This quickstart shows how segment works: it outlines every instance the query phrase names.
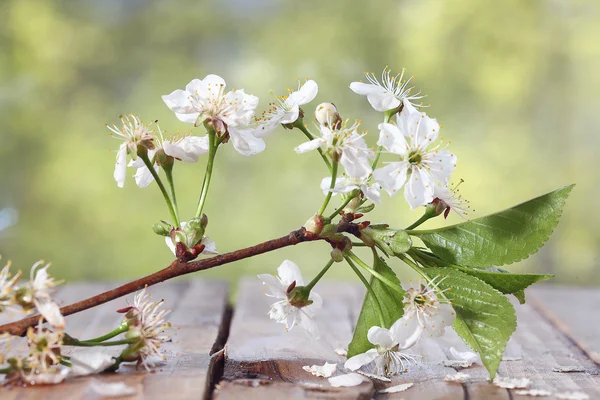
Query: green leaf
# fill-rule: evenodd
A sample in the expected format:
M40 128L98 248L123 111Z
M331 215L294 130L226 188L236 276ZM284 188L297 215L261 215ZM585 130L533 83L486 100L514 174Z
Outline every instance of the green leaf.
M474 351L478 352L484 365L490 374L490 379L494 378L503 354L506 344L516 327L516 318L513 306L503 294L481 280L475 277L451 268L424 268L423 270L431 279L439 275L444 279L438 281L440 290L451 289L444 294L452 301L452 305L457 315L453 327L456 331Z
M369 292L367 292L361 309L352 340L348 348L348 357L365 352L374 347L367 339L367 332L373 326L380 326L381 324L376 309L377 305ZM370 284L381 306L384 318L386 324L385 328L390 328L393 323L403 315L403 305L404 295L392 289L377 279L371 276ZM375 265L372 267L378 272L396 284L401 288L400 282L391 268L380 257L375 257Z
M525 294L524 290L521 290L512 294L516 297L520 304L524 304L526 303Z
M547 241L558 222L565 202L574 185L570 185L531 200L506 210L487 216L456 225L432 230L414 231L408 232L422 239L432 252L444 260L454 264L485 268L494 265L505 265L524 259L533 254Z
M494 271L485 270L476 268L471 268L454 265L449 266L476 277L480 279L501 292L505 294L514 294L523 305L524 301L524 291L522 294L522 301L519 293L529 286L537 282L550 279L555 276L551 274L514 274L496 267Z

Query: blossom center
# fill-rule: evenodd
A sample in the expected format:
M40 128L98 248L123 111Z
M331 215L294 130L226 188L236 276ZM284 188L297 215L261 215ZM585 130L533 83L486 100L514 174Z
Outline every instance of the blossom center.
M423 158L421 153L418 151L411 151L409 154L408 158L408 162L412 164L419 165L422 161Z

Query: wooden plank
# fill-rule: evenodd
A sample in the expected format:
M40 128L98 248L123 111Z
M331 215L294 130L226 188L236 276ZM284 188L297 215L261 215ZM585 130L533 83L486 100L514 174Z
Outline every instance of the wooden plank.
M247 278L241 281L229 337L225 350L224 381L220 383L215 393L215 399L236 399L242 397L246 399L281 398L326 398L371 399L374 389L372 383L366 382L359 386L351 388L332 388L326 380L302 370L302 366L317 364L321 365L325 362L336 363L340 369L345 359L335 353L335 349L346 348L351 339L354 320L356 313L357 296L361 292L355 284L325 282L321 282L314 288L323 298L323 308L316 318L321 331L321 338L317 341L309 337L304 331L296 327L286 333L284 326L269 320L267 313L273 300L264 295L265 288L259 280Z
M208 374L211 362L209 354L214 348L224 318L228 295L226 284L219 282L181 281L164 283L148 289L155 301L164 298L166 302L166 307L175 309L169 319L175 326L172 343L167 343L162 347L168 359L150 374L143 369L139 370L130 365L122 366L117 374L103 374L92 377L103 382L124 382L136 390L136 395L127 398L165 399L208 398L212 379ZM122 318L115 310L127 305L126 299L118 299L104 305L67 317L67 332L82 338L90 338L107 332L116 327ZM35 388L15 388L10 390L11 395L18 395L18 399L82 399L91 397L88 387L91 377L79 377L53 387ZM60 297L69 302L79 299L102 290L103 286L96 284L67 285ZM119 348L104 348L111 354L118 354ZM131 302L132 296L128 296Z
M600 288L595 288L547 285L539 285L527 291L529 302L556 327L572 339L591 359L600 364L600 337L598 333L600 322L598 315L600 308Z

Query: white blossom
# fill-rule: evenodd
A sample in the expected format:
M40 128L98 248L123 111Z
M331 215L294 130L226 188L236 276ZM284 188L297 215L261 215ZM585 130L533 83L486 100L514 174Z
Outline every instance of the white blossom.
M438 184L434 185L434 191L433 195L434 197L432 204L436 205L439 214L443 213L445 219L449 215L450 211L454 211L458 215L464 219L470 210L470 207L467 200L462 197L458 192L458 186L463 182L462 179L459 183L451 187L445 184L443 185Z
M253 132L256 137L266 136L272 132L281 124L293 124L300 116L300 106L304 105L314 100L318 92L318 86L316 82L312 80L308 80L303 85L299 80L297 91L288 90L288 96L276 96L276 102L269 104L269 109L256 119L257 126Z
M168 156L180 161L194 163L199 160L199 156L205 154L209 151L208 136L186 136L180 137L175 136L165 139L155 138L155 148L148 151L148 157L157 173L160 168L160 164L154 159L158 152L163 151ZM130 167L136 168L136 172L134 176L136 183L140 188L144 188L154 181L154 177L142 159L139 157L130 161L128 165Z
M380 83L373 73L364 72L369 83L357 82L351 83L350 87L355 93L366 96L372 107L377 111L383 112L399 108L401 104L408 102L413 103L417 100L424 98L420 91L412 95L411 93L415 86L408 86L413 77L404 80L404 68L401 73L394 76L391 75L391 70L387 67L382 71L381 81Z
M138 362L143 365L148 370L155 366L156 361L166 359L160 348L163 343L169 340L169 336L163 332L172 325L164 319L172 310L159 309L165 301L163 300L156 302L151 301L151 297L147 294L145 288L134 297L134 304L127 312L126 317L130 324L126 337L131 339L134 338L140 341L136 344L132 345L136 350L136 355L139 357Z
M359 178L355 178L345 175L336 177L336 181L333 189L330 189L331 183L331 177L327 177L323 179L320 186L324 194L326 194L330 191L334 194L340 193L345 194L352 192L354 190L360 190L368 200L377 203L381 203L380 188L376 182L372 181L370 176Z
M352 371L356 371L364 366L373 365L372 370L375 374L388 377L403 372L407 369L407 365L414 361L414 357L401 351L412 347L419 339L421 333L405 327L403 319L399 319L393 324L389 330L378 326L374 326L369 329L367 334L367 338L375 347L364 353L356 355L347 360L344 367Z
M41 372L46 372L51 367L60 363L60 348L62 345L63 335L62 331L53 332L43 328L43 320L40 319L37 327L29 327L27 331L27 342L29 350L28 366Z
M118 128L116 125L110 126L106 125L111 132L111 135L123 141L117 153L114 175L113 175L118 187L122 188L126 177L127 157L130 154L132 161L137 158L138 147L140 146L148 150L154 149L154 141L155 137L149 127L143 123L137 116L131 115L121 116L122 128Z
M0 271L0 313L1 313L7 310L11 310L15 309L15 301L13 293L15 288L15 284L22 274L18 273L11 278L10 271L10 267L11 265L9 261Z
M389 123L383 123L379 125L380 133L378 144L389 152L400 156L400 161L389 162L386 166L374 171L373 176L390 195L394 195L404 186L405 197L412 209L433 202L435 185L445 185L456 166L457 157L452 153L434 144L437 140L440 127L435 119L431 119L424 113L419 112L406 101L404 108L397 121L397 125Z
M448 301L443 298L438 298L435 292L440 292L437 287L442 280L436 282L437 277L429 282L430 287L420 283L407 289L404 304L404 314L401 318L406 329L413 330L417 335L423 333L431 337L438 337L442 335L446 326L451 326L456 317L454 310Z
M226 83L220 76L209 74L203 79L194 79L186 86L185 90L175 90L171 94L162 96L163 100L182 122L191 123L197 126L207 119L221 122L226 126L218 127L217 131L223 134L228 127L244 127L249 125L258 102L258 97L246 94L243 89L225 92Z
M98 396L105 397L115 397L130 396L136 394L136 391L133 387L129 386L123 382L109 382L103 381L96 379L92 379L88 385L89 390L94 394Z
M314 150L321 148L339 157L339 161L343 166L347 175L356 178L362 178L370 175L372 171L370 160L374 158L374 152L367 146L362 134L358 133L359 122L355 122L353 125L349 126L345 123L338 129L333 129L329 126L323 125L320 126L320 137L315 138L296 147L295 151L299 154Z
M66 323L58 305L51 296L55 290L54 288L62 282L56 280L48 274L48 268L52 265L48 263L40 269L39 267L45 263L42 261L38 261L32 266L30 276L30 294L25 296L27 300L31 300L39 312L54 328L63 329Z
M299 308L291 304L288 298L288 290L293 283L296 286L304 286L304 281L299 268L296 264L289 260L284 260L278 268L278 276L274 276L269 274L259 274L258 277L267 287L270 292L265 294L278 300L271 307L269 313L269 317L273 320L286 326L286 330L290 330L297 325L306 330L315 339L319 337L319 330L314 317L322 305L322 298L316 293L311 290L309 298L312 304Z
M177 228L171 232L171 235L165 237L165 242L166 244L173 254L177 256L176 251L176 245L177 241L181 241L185 244L187 249L191 249L198 244L202 244L205 246L203 250L200 254L219 254L216 248L216 244L207 236L203 236L199 243L196 243L196 236L195 232L186 230L187 222L184 221L180 223L181 228Z
M85 376L100 373L104 371L108 368L114 365L115 360L111 355L102 350L102 348L89 348L91 349L82 348L69 354L70 360L68 361L72 364L71 375L76 376Z

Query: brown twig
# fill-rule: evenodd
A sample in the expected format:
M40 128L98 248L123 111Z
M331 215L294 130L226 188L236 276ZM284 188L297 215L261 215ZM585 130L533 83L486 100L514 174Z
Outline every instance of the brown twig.
M288 235L249 247L213 257L192 262L188 262L177 260L173 261L169 266L152 274L133 281L111 290L61 308L61 313L65 316L85 310L134 292L175 277L207 269L226 264L303 242L317 240L321 238L302 228L292 232ZM0 326L0 334L7 333L14 335L24 335L28 327L33 326L39 321L40 315L30 317Z

